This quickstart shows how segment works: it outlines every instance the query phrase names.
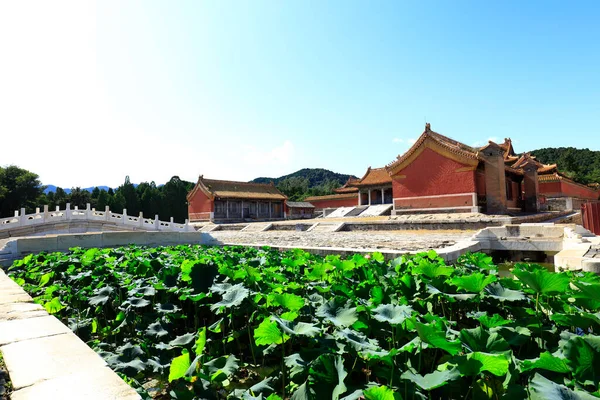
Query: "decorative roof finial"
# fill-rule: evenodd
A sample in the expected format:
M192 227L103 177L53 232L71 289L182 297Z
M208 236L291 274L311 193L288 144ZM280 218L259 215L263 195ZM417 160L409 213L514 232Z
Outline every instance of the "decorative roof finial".
M425 126L425 131L431 131L430 124L431 123L426 123Z

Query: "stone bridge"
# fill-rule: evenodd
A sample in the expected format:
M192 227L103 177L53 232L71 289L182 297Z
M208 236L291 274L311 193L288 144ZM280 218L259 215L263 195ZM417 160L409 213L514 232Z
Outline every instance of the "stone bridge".
M174 223L172 218L168 221L160 221L157 214L153 219L144 218L142 212L137 216L127 215L127 209L123 210L122 214L116 213L106 207L104 211L98 211L92 208L87 204L86 209L71 208L68 202L65 209L61 211L58 206L54 211L49 211L48 206L44 206L42 212L38 207L34 214L26 214L24 208L15 212L13 217L0 219L0 239L12 237L35 236L50 234L67 233L101 232L106 231L130 231L134 230L170 232L192 232L196 230L185 220L184 224Z

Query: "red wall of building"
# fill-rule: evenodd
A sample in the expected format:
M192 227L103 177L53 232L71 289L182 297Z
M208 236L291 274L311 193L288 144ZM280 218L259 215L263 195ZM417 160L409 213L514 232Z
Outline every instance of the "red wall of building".
M539 183L539 188L540 192L548 197L574 197L584 199L588 199L597 200L599 197L599 192L589 188L566 181L562 181L558 182L551 182Z
M397 174L405 177L400 179L392 177L393 193L395 208L433 208L467 206L473 206L472 196L448 196L425 199L412 199L398 200L407 197L433 196L453 194L463 194L476 192L475 171L456 172L457 170L466 166L443 156L430 149L426 148L413 162Z
M539 192L547 196L548 197L563 197L562 193L561 184L560 182L539 182Z
M209 220L210 218L210 213L213 212L214 203L212 201L205 193L198 189L193 196L189 201L188 208L188 217L190 221Z
M394 199L394 205L396 209L421 208L435 208L458 207L473 207L473 194L460 194L449 197L444 196L436 197L428 197L404 199Z
M306 201L308 201L315 206L316 209L329 208L345 207L358 206L358 196L354 197L347 198L341 199L337 199L311 200L307 199Z

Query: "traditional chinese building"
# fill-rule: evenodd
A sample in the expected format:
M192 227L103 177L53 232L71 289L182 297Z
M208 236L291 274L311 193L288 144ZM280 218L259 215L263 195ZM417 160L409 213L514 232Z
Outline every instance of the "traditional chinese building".
M477 148L469 146L432 131L428 123L426 129L410 149L386 167L393 181L394 209L395 214L406 212L447 211L486 212L490 214L503 214L520 211L535 212L539 210L541 200L550 197L562 196L583 197L598 199L599 193L592 188L574 182L558 172L556 164L548 165L540 163L530 154L516 156L510 139L505 139L504 143L498 144L491 141L485 146ZM561 185L552 187L546 184L557 180L561 180Z
M298 202L286 201L286 217L290 219L304 219L313 218L314 214L315 206L309 202L305 201Z
M369 167L362 178L350 178L341 188L334 189L335 195L317 196L308 197L306 200L314 204L317 209L343 207L386 204L392 204L393 195L392 190L392 180L389 174L385 168L373 168Z
M393 214L444 212L485 212L489 214L504 214L518 212L538 212L541 205L558 204L565 209L576 209L582 201L600 199L599 185L583 185L573 181L559 171L556 164L543 164L527 153L519 156L515 153L510 138L499 144L491 141L483 147L472 147L447 137L431 130L430 124L426 124L425 130L410 149L383 168L368 168L363 178L351 178L332 195L308 197L304 199L317 209L393 204ZM289 203L285 206L286 197L272 185L204 179L201 175L197 184L188 195L190 221L212 220L225 221L252 219L269 220L286 218L286 212L302 217L308 214L310 207L303 207L299 204Z
M193 189L187 195L189 218L191 222L204 221L231 222L245 220L280 220L285 218L285 204L286 196L277 189L273 183L265 184L206 179L201 175Z

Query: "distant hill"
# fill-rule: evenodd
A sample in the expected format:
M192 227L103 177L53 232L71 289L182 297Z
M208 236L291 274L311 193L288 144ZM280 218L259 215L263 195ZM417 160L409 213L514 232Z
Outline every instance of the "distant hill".
M329 181L337 181L341 187L350 177L357 177L350 175L337 173L321 168L304 168L293 173L276 178L260 177L250 181L256 183L270 183L272 180L276 185L288 178L299 177L308 179L309 185L311 187L317 186Z
M53 185L47 185L45 190L44 191L45 194L49 193L50 191L55 192L56 192L56 190L57 186ZM95 187L94 185L94 187L82 188L83 191L87 191L91 193ZM97 186L100 190L104 189L104 190L108 191L109 187L107 186ZM64 188L62 189L66 192L64 193L70 194L71 190L71 188Z
M267 183L274 182L278 189L288 196L289 200L294 201L299 201L309 196L320 195L325 195L333 193L333 189L340 187L351 177L356 178L356 176L336 173L325 169L317 168L305 168L290 174L275 178L260 177L250 181L256 183Z
M585 184L600 182L600 151L595 151L587 149L578 149L571 147L561 147L557 148L544 148L531 151L531 154L535 156L538 161L547 164L557 164L559 170L566 175L578 182Z

